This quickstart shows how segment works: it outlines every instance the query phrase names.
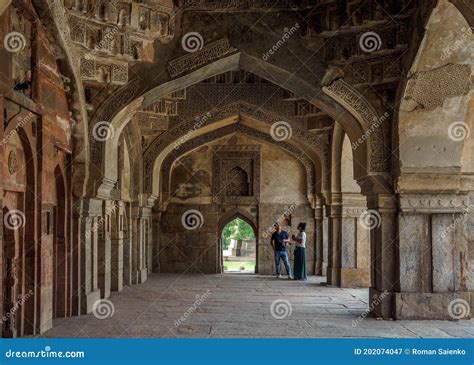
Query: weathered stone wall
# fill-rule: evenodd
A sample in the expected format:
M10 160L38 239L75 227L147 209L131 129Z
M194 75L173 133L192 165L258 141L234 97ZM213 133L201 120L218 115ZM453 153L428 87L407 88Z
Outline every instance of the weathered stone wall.
M258 227L258 273L263 274L272 274L274 270L273 256L268 237L272 224L283 217L284 213L291 214L291 233L296 233L296 226L301 221L307 223L308 242L307 261L309 273L313 274L315 262L314 229L314 213L310 206L306 197L306 171L296 158L279 149L244 136L236 135L203 146L187 154L176 161L171 172L170 203L161 218L160 252L160 272L182 272L186 270L214 273L220 271L220 261L219 230L228 222L222 222L222 217L235 211L242 210L252 218ZM261 162L259 202L255 204L216 204L211 187L212 173L213 148L220 145L260 145ZM202 216L202 227L194 230L187 230L183 225L182 218L185 212L197 210Z
M7 135L3 144L8 146L21 136L21 151L26 153L24 159L20 153L15 157L10 154L8 173L12 176L24 174L24 182L16 186L11 185L7 189L25 192L21 194L15 194L18 198L16 206L24 220L24 225L18 229L25 230L25 236L15 240L15 244L23 250L23 257L18 256L22 252L17 249L13 258L18 265L18 287L16 293L20 297L28 294L32 290L25 305L25 310L14 319L18 323L16 335L31 334L44 331L52 327L52 318L71 315L71 246L69 229L71 205L71 168L70 161L72 146L71 136L72 126L65 90L64 80L57 67L54 48L47 39L45 31L30 3L24 2L25 10L10 6L0 18L0 39L8 39L10 32L17 31L24 37L17 40L21 48L3 49L0 53L1 72L0 83L0 93L10 100L3 105ZM58 305L53 308L53 297Z

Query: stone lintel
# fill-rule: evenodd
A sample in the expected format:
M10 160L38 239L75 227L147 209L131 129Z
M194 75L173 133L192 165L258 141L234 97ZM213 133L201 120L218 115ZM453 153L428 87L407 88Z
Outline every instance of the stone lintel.
M399 196L400 206L400 210L405 213L464 213L470 210L469 199L468 195L448 194L441 194L437 195L431 194L403 194Z
M402 175L398 178L397 185L397 193L421 193L432 192L434 193L442 191L449 193L454 193L460 191L461 185L461 177L459 169L451 170L423 170L420 169L416 170L403 171Z

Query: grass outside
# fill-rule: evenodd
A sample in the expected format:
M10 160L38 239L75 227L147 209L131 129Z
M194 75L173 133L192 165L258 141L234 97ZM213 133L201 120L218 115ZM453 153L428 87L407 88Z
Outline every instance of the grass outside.
M255 266L256 262L254 258L253 260L237 261L224 261L224 271L250 271L254 272L255 270ZM240 270L243 266L244 270Z

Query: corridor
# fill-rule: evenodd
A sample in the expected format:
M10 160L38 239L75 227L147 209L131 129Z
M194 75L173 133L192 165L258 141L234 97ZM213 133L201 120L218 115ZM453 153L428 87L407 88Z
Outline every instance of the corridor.
M474 321L411 321L405 320L391 321L362 318L368 306L368 290L329 287L321 285L324 277L313 277L305 282L276 279L272 276L234 274L212 275L190 274L153 274L144 285L125 287L121 293L113 293L110 299L114 306L102 301L103 309L98 308L94 314L55 320L53 328L45 333L44 337L155 337L162 338L187 337L218 338L241 337L277 337L300 338L335 337L474 337Z

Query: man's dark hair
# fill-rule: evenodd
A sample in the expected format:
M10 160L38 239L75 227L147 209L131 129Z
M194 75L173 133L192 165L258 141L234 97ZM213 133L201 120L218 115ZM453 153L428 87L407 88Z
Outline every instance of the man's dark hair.
M300 227L302 231L305 231L306 225L306 223L304 222L300 222L298 225L298 227Z

